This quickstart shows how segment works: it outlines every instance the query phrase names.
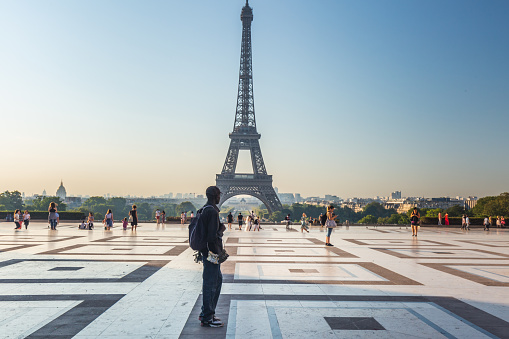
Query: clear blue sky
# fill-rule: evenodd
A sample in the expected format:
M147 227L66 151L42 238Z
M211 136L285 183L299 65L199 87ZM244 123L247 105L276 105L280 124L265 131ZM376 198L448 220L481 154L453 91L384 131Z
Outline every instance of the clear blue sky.
M250 0L254 13L252 28L255 106L263 156L268 170L280 192L300 192L303 196L333 194L343 197L385 195L400 189L405 196L492 195L509 190L508 126L509 118L509 1L437 1ZM3 156L0 190L18 189L30 193L40 193L44 188L53 194L62 179L70 194L158 195L170 192L203 192L223 166L233 124L237 90L241 33L240 11L245 1L23 1L0 1L0 113L3 126L0 141Z

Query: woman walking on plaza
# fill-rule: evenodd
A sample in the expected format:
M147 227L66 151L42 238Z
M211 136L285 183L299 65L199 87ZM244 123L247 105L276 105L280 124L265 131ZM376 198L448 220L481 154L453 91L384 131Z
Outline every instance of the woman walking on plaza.
M135 232L138 224L137 207L136 205L132 205L132 210L130 210L129 214L130 216L132 229L131 230Z
M52 230L56 230L58 216L57 211L57 204L53 202L51 202L48 209L49 215L49 220L50 226Z
M337 225L335 219L338 217L333 213L334 211L334 207L335 206L331 205L327 207L327 213L326 211L327 220L325 224L325 226L327 229L326 241L325 245L328 246L333 246L330 242L330 238L332 231Z
M465 215L462 215L462 224L461 229L464 229L466 224Z
M29 210L25 210L24 214L23 215L23 222L25 226L26 229L28 229L28 227L30 220L30 215L28 211Z
M445 222L445 225L448 226L449 226L449 220L448 213L446 213L444 218Z
M505 228L505 219L503 215L501 218L501 228Z
M497 216L496 225L497 228L501 228L501 220L499 216Z
M111 228L113 225L113 217L112 210L110 209L108 209L107 214L105 216L105 221L106 225L105 229L107 230L111 230Z
M228 215L227 214L227 219L228 229L230 230L232 229L233 217L232 213L230 211Z
M88 230L92 230L94 226L93 224L95 219L93 213L91 212L89 212L88 221L87 219L88 225Z
M161 213L161 221L163 227L165 224L165 222L166 214L164 209Z
M307 224L307 215L304 213L303 212L301 219L301 232L302 234L305 229L309 234L309 226Z
M410 221L411 219L412 236L417 236L419 220L420 218L420 214L415 206L411 214Z
M13 216L14 217L15 229L21 229L20 218L21 213L19 209L16 209Z
M245 231L251 231L252 226L252 222L253 220L251 216L251 215L248 214L246 218L246 227Z

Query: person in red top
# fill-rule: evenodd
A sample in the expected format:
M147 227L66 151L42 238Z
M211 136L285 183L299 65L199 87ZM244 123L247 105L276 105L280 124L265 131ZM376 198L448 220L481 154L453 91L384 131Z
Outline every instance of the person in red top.
M445 220L445 225L449 225L449 220L448 213L446 213L444 218Z

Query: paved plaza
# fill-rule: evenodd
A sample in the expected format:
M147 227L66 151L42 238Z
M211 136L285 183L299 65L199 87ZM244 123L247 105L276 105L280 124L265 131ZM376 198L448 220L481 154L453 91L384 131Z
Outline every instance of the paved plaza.
M489 233L477 228L468 232L457 229L421 228L417 239L404 227L337 227L330 240L336 247L324 247L325 231L314 226L309 233L301 233L299 225L288 231L284 226L264 225L261 232L227 231L224 241L231 258L222 266L224 284L216 315L226 323L224 328L202 328L197 318L201 304L201 266L193 262L193 252L187 245L187 227L175 224L157 228L155 224L141 224L137 232L123 231L119 226L108 232L99 227L92 231L78 229L76 224L62 223L57 231L50 231L44 223L33 222L27 230L15 231L13 223L2 222L0 228L0 338L7 338L272 338L509 338L509 231L492 229Z

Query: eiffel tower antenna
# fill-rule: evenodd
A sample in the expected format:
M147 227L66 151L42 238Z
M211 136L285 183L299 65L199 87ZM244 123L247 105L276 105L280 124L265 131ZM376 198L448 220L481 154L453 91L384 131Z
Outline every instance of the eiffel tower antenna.
M223 193L219 206L232 197L238 195L249 195L257 198L263 202L270 213L281 210L282 205L272 185L272 176L267 174L259 143L261 135L257 132L255 116L253 88L251 30L251 23L253 19L252 9L246 0L246 4L242 9L241 15L242 27L242 36L238 92L233 132L229 134L231 140L224 165L221 174L216 175L216 184ZM251 160L253 170L253 174L236 173L239 150L250 150Z

